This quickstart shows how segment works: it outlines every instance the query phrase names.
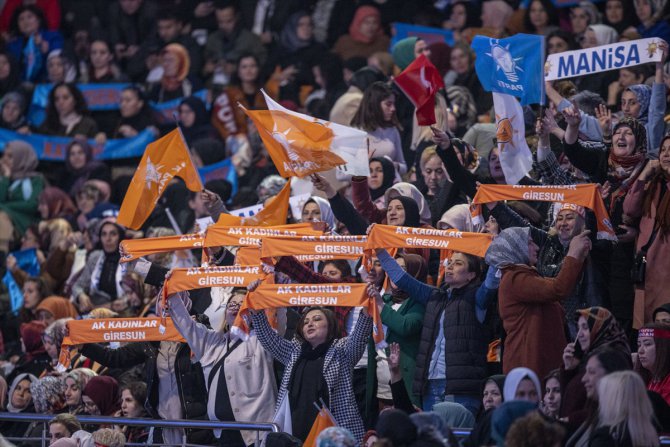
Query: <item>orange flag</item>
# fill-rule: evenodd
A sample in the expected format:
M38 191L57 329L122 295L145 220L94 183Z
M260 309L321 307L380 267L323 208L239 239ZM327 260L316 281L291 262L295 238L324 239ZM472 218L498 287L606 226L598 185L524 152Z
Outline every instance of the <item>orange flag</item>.
M179 129L175 129L160 139L148 145L131 182L120 209L117 221L120 224L132 229L139 229L146 220L153 210L159 198L167 187L173 177L178 176L184 180L188 189L195 192L203 190L203 186L199 175L191 159L190 154Z
M334 135L333 130L318 122L308 120L281 110L249 110L240 106L254 123L280 175L284 177L295 176L304 177L315 172L328 170L346 164L345 160L331 151Z
M597 238L616 241L617 239L597 184L559 185L504 185L482 184L478 189L473 201L474 204L480 204L503 200L521 200L568 203L585 207L591 209L595 214L597 221Z
M210 226L209 228L221 226L272 226L285 225L288 217L289 202L290 194L290 182L289 181L275 197L269 201L267 205L256 214L252 216L244 218L227 214L222 214L217 222L214 226Z
M235 265L258 265L261 263L260 252L260 247L241 247L236 251L235 261Z
M325 405L319 409L319 412L311 429L303 445L305 447L316 447L316 441L319 434L327 428L337 426L337 424L332 414Z

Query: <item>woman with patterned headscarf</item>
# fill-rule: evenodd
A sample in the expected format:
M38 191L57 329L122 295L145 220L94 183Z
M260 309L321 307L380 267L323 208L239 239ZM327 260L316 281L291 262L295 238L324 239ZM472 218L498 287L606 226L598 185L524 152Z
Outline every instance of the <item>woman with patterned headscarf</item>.
M605 347L630 355L630 348L628 340L623 330L612 314L606 309L602 307L592 307L577 310L574 315L577 322L578 332L575 341L567 344L563 352L563 363L560 368L559 379L561 385L562 399L560 413L560 418L568 418L570 425L578 426L584 419L586 415L585 407L587 400L587 394L582 381L586 369L587 356L598 349Z
M563 151L573 165L590 177L591 181L606 186L602 191L605 205L608 209L610 220L617 233L618 243L613 247L610 255L604 262L609 275L607 282L612 312L627 331L631 326L634 295L634 288L631 276L635 251L635 240L637 233L635 222L624 214L623 205L626 195L635 183L645 164L647 152L647 133L643 124L633 118L623 118L614 126L611 142L607 143L581 140L577 138L581 117L578 111L571 107L563 112L568 124L563 142Z
M16 233L23 235L29 225L37 219L38 197L45 185L43 176L37 172L38 160L36 152L30 144L15 139L6 144L0 162L0 252L8 252L11 242L15 240Z
M502 270L502 275L498 292L500 316L507 335L503 357L503 372L507 373L516 367L525 366L536 372L540 377L544 377L560 362L562 350L566 343L563 325L564 312L560 304L573 290L581 274L583 263L591 248L591 243L586 232L572 238L567 253L560 270L555 278L542 278L534 266L537 262L539 249L531 237L530 228L511 227L504 230L493 240L485 256L486 263L493 268ZM544 337L545 334L553 334L550 338Z

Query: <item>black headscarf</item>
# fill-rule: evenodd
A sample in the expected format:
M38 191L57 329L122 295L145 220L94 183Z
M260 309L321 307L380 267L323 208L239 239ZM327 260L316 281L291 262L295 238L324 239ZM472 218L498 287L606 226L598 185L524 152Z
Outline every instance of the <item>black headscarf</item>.
M416 202L412 198L403 196L398 196L388 201L399 200L403 204L405 215L405 221L402 226L415 227L421 227L419 208Z
M0 51L0 55L4 55L7 59L9 63L10 67L10 71L8 75L5 79L0 79L0 97L4 96L8 92L16 89L20 85L21 81L21 72L20 67L17 61L12 54L4 50Z
M405 262L405 271L414 278L422 282L425 282L427 278L427 269L425 259L421 256L416 254L402 253L395 257L398 258L402 258ZM409 294L400 288L392 289L392 301L398 304L408 298Z
M385 192L393 185L395 178L395 168L392 161L384 157L374 157L370 159L370 162L375 161L381 163L383 171L383 179L382 183L379 188L375 189L369 188L370 194L373 201L384 195Z
M210 137L212 134L213 127L211 126L205 103L200 99L194 96L190 96L181 101L180 105L186 105L195 113L195 120L192 126L187 127L182 123L180 123L182 132L187 143L190 145L198 139Z

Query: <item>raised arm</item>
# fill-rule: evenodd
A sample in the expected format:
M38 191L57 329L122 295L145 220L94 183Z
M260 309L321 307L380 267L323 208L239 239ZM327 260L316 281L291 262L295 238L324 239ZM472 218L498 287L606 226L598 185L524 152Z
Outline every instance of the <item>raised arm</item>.
M290 341L285 339L275 332L270 325L264 311L259 311L251 316L252 323L258 339L265 350L271 353L273 357L286 366L290 361L294 349L300 348Z
M436 153L441 159L452 182L460 188L468 197L473 198L476 194L476 177L461 164L454 151L451 140L445 132L434 133L434 139L437 145Z
M377 208L377 206L373 203L368 185L368 177L353 177L351 182L352 188L352 198L354 207L361 215L364 218L371 223L380 223L384 222L386 215L384 211Z
M377 256L383 268L393 282L401 289L408 293L411 298L416 300L424 305L428 302L435 288L420 281L410 275L401 268L395 260L385 249L377 250Z
M343 223L352 235L365 235L369 224L356 210L352 204L344 198L338 194L335 190L324 178L317 174L312 174L312 181L315 188L323 192L328 199L332 210L337 220Z
M653 159L658 159L660 142L663 138L665 129L665 123L664 118L666 110L666 86L664 82L663 68L668 56L668 43L662 41L659 45L663 55L661 60L655 64L655 78L652 87L649 109L648 121L646 125L648 140L648 150L647 157Z
M476 315L479 322L483 323L485 319L489 303L496 298L500 281L497 272L499 270L493 267L489 267L485 280L478 289L475 296L476 308Z
M212 330L200 323L195 322L190 316L188 311L184 303L184 296L188 297L188 293L183 292L171 295L168 299L169 309L172 320L176 328L188 343L198 361L205 355L211 347L223 342L223 336L221 332Z
M345 338L345 343L344 348L351 367L355 366L362 356L367 347L367 343L372 331L373 322L371 317L364 311L360 313L354 328L350 335Z

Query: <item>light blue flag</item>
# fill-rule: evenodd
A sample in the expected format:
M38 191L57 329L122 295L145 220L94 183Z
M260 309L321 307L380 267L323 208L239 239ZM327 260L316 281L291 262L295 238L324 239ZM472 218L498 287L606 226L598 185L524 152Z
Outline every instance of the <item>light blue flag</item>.
M24 58L26 65L25 81L34 81L42 68L43 62L43 57L41 52L35 42L34 36L30 36L26 45L23 51Z
M477 75L483 87L487 91L507 94L521 98L521 105L536 104L544 104L544 74L543 70L544 52L544 37L538 35L518 34L509 38L501 39L495 39L483 36L475 36L471 46L477 55L475 65Z
M9 253L16 258L18 267L27 273L31 276L38 276L40 272L40 268L36 253L36 249L30 249L17 251ZM8 290L10 299L10 308L12 313L16 312L23 306L23 295L21 289L16 282L11 273L7 271L2 280Z

